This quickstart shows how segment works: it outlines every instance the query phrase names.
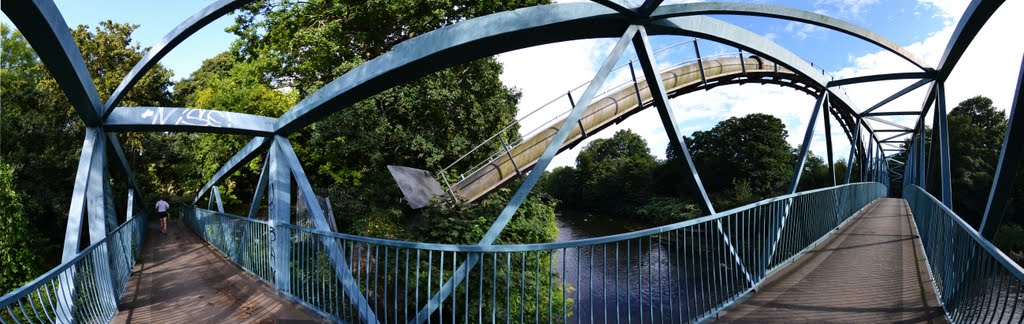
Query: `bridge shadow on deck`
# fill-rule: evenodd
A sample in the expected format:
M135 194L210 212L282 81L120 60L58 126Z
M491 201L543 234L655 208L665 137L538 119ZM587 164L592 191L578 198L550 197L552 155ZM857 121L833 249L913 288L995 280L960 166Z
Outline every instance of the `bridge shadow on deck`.
M224 258L215 249L178 222L169 222L167 236L160 234L158 220L152 220L147 228L147 239L119 306L120 311L113 319L112 323L313 323L325 321L299 305L281 298L273 289Z
M720 322L777 323L827 322L856 323L913 323L924 322L943 323L947 322L936 298L917 234L913 227L909 209L903 199L882 199L852 220L828 239L764 281L756 293L721 314Z

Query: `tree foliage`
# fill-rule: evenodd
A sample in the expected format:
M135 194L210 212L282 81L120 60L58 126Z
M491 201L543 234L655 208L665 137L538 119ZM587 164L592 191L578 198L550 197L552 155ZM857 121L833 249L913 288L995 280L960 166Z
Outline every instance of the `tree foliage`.
M949 112L948 119L950 152L956 154L950 154L951 183L953 191L953 209L970 224L979 226L986 204L1006 127L1006 119L1002 111L996 109L989 98L977 96L961 102Z
M15 174L16 168L6 163L0 157L0 216L0 249L0 261L4 266L0 268L0 293L7 293L30 281L46 270L43 260L45 250L53 246L46 242L44 238L39 236L35 229L35 225L27 216L22 202L24 198L17 190Z
M175 85L175 99L184 106L265 116L280 116L299 100L296 93L273 87L271 80L263 70L263 64L258 61L249 62L241 60L232 52L224 52L204 61L198 70ZM240 136L217 134L188 134L185 140L190 146L178 148L184 156L190 157L191 161L185 163L191 167L176 176L180 179L191 179L190 185L180 192L168 192L172 194L192 194L228 160L252 139L247 136ZM233 210L240 210L240 205L247 205L256 184L263 159L259 158L251 162L240 171L228 176L218 184L222 198L228 206L234 206Z
M752 195L759 197L772 197L781 194L791 178L795 161L790 147L786 140L788 134L781 120L771 115L757 113L741 117L733 117L718 123L715 127L708 131L698 131L693 133L692 138L688 140L689 148L698 170L702 174L715 176L702 178L706 190L713 192L722 192L728 190L737 181L745 181L749 183ZM717 199L716 203L725 203L726 197L714 195L712 199Z
M286 1L260 0L244 7L236 18L236 25L230 29L240 37L235 47L242 56L248 59L264 57L268 59L267 71L277 80L295 88L303 98L350 69L391 50L395 45L419 35L464 20L489 14L549 2L542 0L487 1L452 0L432 1L400 0L339 1L314 0L310 1Z
M665 190L658 190L655 176L659 167L664 163L652 156L645 140L637 134L627 130L620 130L610 138L593 140L581 151L576 160L576 168L560 167L545 176L542 182L542 190L559 199L569 208L608 215L642 220L651 224L665 224L687 219L699 215L699 211L694 204L684 200L679 195L657 195Z
M19 166L13 176L18 179L16 191L22 194L22 205L29 220L51 244L60 244L63 240L72 189L84 133L84 125L59 86L19 33L4 25L2 29L2 75L0 79L0 90L3 94L3 115L0 119L0 137L5 145L0 146L4 160L9 164ZM142 56L144 50L132 41L131 34L138 25L125 24L103 21L97 27L79 26L71 31L101 98L105 100ZM126 106L164 106L172 104L169 87L172 73L158 64L137 83L134 89L126 94L120 105ZM147 147L147 136L139 134L121 135L131 160L135 161L139 152ZM134 165L143 190L154 188L151 181L160 170L149 170ZM114 181L115 194L125 192L124 181ZM46 257L48 263L55 263L58 258ZM115 178L122 176L119 172L111 171Z

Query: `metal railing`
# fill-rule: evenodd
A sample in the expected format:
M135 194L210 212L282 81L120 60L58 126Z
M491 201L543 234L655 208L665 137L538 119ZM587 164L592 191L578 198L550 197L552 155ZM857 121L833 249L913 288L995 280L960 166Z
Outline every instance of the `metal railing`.
M135 216L108 233L106 238L86 248L70 261L65 262L16 290L0 298L0 322L7 323L108 323L118 311L118 300L124 293L131 273L141 249L144 237L147 217L144 213ZM102 273L108 268L110 273Z
M230 259L269 284L274 278L269 247L273 240L286 239L289 243L290 290L280 292L334 320L357 322L361 313L373 313L380 322L411 322L435 294L442 292L450 295L425 320L458 322L625 321L697 321L711 317L752 290L768 275L817 244L842 223L876 199L886 195L886 187L878 183L857 183L781 196L712 215L665 226L610 236L555 243L489 246L436 244L379 239L329 232L285 224L270 228L266 222L199 209L186 212L186 224ZM324 242L338 246L367 305L356 309L332 263ZM454 277L465 278L453 284L442 285ZM470 259L476 266L458 267Z
M904 189L904 196L911 208L926 256L934 287L948 319L955 323L1018 323L1024 320L1024 296L1021 291L1024 280L1024 270L951 210L930 194L918 186L910 185Z

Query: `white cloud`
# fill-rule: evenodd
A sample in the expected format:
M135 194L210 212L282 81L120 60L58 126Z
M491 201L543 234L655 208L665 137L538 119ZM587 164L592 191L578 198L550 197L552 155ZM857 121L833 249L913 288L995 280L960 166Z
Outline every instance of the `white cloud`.
M918 4L928 9L935 8L936 9L936 15L943 18L951 19L950 23L955 24L956 22L961 16L969 4L969 1L957 0L917 0Z
M816 34L823 35L825 29L817 26L799 22L789 22L784 28L785 31L792 34L794 38L799 40L803 40Z
M878 2L878 0L818 0L815 5L822 5L822 4L834 6L838 11L838 16L848 18L857 18L869 9L869 7Z

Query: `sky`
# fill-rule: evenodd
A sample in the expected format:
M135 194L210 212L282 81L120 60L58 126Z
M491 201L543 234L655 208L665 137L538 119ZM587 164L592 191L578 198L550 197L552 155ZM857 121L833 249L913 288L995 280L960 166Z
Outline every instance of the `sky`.
M759 0L755 2L798 8L834 17L868 29L906 48L932 66L937 65L956 25L969 0L816 0L787 1ZM497 59L505 65L501 80L522 92L519 116L544 107L521 122L523 133L570 109L565 93L590 80L611 49L614 39L598 39L551 44L500 54ZM1024 46L1014 31L1023 30L1024 1L1006 1L987 23L946 82L948 109L977 94L991 98L998 109L1009 110ZM833 31L800 23L764 18L715 15L720 19L757 33L779 44L838 78L880 73L912 71L916 68L892 54L864 41ZM749 84L725 86L684 95L670 101L682 134L689 135L694 131L711 129L720 121L753 113L768 113L784 121L789 135L788 141L795 146L801 143L810 119L814 98L804 93L778 86ZM212 2L191 0L173 1L102 0L98 1L58 0L57 4L69 26L84 24L94 26L104 20L139 24L132 38L144 47L154 44L182 21ZM224 30L234 23L234 16L226 16L205 27L168 54L160 63L173 71L175 80L186 77L201 65L202 61L228 49L235 37ZM663 159L668 140L655 109L648 109L589 138L581 145L556 157L554 166L572 165L579 150L594 139L610 137L618 129L630 129L646 139L653 155ZM692 38L671 36L651 36L653 50L663 50L655 56L660 66L665 67L694 59ZM914 82L902 80L843 87L860 111ZM923 87L883 107L879 111L919 110L927 87ZM833 127L835 160L845 159L849 149L848 139L839 127ZM697 40L703 56L735 53L737 49L705 40ZM826 147L822 121L819 115L810 147L815 154L824 155ZM614 72L605 89L629 80L628 68ZM631 47L618 63L622 64L635 57ZM909 127L915 122L909 118L891 119ZM584 89L573 90L576 99ZM874 122L874 128L891 128ZM9 19L4 15L0 20L10 25Z

